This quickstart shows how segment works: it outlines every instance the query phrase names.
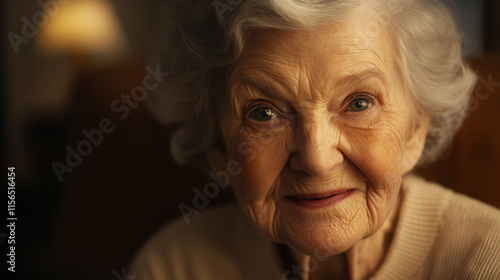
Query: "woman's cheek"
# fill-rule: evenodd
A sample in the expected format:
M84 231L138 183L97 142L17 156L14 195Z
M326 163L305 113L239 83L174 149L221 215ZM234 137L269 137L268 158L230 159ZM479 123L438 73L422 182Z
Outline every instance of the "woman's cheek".
M270 135L263 133L256 136L254 132L250 137L240 137L241 140L237 142L237 147L233 149L230 158L236 160L242 168L242 172L235 178L233 187L236 193L254 199L268 197L273 194L279 175L289 160L286 150L284 149L286 138L283 134Z
M402 150L402 136L396 128L391 125L383 125L364 130L347 133L344 134L351 147L350 152L347 156L369 180L370 185L383 187L392 182L397 178L401 178L401 161L403 157Z

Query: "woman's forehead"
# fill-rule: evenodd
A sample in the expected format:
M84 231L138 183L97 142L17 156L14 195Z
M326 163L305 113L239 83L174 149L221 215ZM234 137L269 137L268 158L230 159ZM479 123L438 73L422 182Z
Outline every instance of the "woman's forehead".
M362 36L352 30L343 30L337 27L307 31L280 32L276 29L269 32L263 31L262 36L249 42L241 57L234 67L229 80L231 85L243 82L253 86L266 83L281 82L292 91L298 92L300 84L304 82L313 83L320 89L329 89L347 85L351 85L369 80L380 82L385 86L389 85L393 75L393 67L391 42L387 42L384 36L374 33L372 37Z
M392 67L393 43L385 27L381 21L377 21L370 15L361 10L350 14L344 21L326 26L305 30L284 30L270 29L255 31L251 34L243 51L234 68L233 74L239 74L246 71L261 69L271 71L304 71L313 70L323 72L351 72L362 71L358 67L366 68L370 65L383 73ZM360 66L365 63L368 66Z

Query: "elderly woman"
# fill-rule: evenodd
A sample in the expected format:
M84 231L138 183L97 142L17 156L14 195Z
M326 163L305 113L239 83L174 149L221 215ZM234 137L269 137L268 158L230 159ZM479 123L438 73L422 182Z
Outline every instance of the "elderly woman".
M220 184L206 184L204 199L213 198L226 183L230 185L238 203L211 210L184 205L180 207L185 219L170 224L148 243L133 263L131 274L141 280L160 279L500 279L500 211L487 205L411 175L414 166L432 161L446 145L462 122L475 76L462 60L460 35L446 6L435 0L370 1L243 0L213 1L179 1L168 7L170 21L160 57L162 69L170 74L162 94L168 98L162 109L168 120L184 125L172 141L173 152L178 162L207 164L214 171L210 176ZM162 104L154 97L153 106Z

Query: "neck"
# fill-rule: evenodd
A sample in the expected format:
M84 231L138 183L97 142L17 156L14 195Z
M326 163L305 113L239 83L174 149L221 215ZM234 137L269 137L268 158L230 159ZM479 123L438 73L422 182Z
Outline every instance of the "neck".
M380 268L386 256L392 240L399 210L399 204L390 215L380 229L373 235L356 243L352 248L345 253L347 258L348 270L351 280L360 280L367 279L374 275L376 271Z

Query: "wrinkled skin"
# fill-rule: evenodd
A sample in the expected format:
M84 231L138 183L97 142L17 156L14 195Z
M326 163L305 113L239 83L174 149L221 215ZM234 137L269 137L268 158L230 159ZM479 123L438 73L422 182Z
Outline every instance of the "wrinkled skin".
M340 23L308 31L262 30L254 32L230 75L228 95L218 103L218 119L223 135L224 149L212 148L207 153L213 170L221 170L227 161L236 160L242 168L242 172L230 180L238 201L247 216L261 234L277 242L283 242L305 254L312 255L318 253L336 255L347 251L359 241L371 236L380 229L391 212L396 210L402 177L413 168L420 156L425 140L429 118L413 106L394 61L393 40L383 28L373 32L361 34L369 20L371 25L374 20L368 12L355 11ZM293 202L291 196L324 193L336 190L349 190L348 195L333 204L317 208L304 207Z

